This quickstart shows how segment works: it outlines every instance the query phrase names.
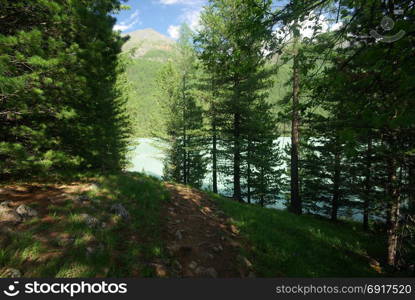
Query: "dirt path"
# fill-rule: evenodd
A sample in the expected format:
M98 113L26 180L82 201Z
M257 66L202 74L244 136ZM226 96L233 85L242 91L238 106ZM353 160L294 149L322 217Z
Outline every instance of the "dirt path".
M253 277L255 273L251 272L251 263L244 257L240 255L243 242L237 229L217 206L207 195L200 191L182 185L166 183L166 188L171 192L171 201L164 207L164 215L167 219L167 227L164 232L164 240L170 253L175 260L171 272L171 276L184 277Z

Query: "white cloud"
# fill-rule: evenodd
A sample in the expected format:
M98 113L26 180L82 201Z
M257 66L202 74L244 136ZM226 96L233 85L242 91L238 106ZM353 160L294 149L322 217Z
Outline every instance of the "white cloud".
M311 38L315 35L326 32L331 31L338 30L342 26L341 22L337 23L330 21L323 15L317 16L312 12L307 19L303 21L299 24L300 36L303 38ZM286 28L280 28L275 31L276 37L286 39L291 39L292 37L291 32L286 35L285 36ZM293 24L293 21L289 26L290 28Z
M201 8L193 8L191 9L185 9L183 14L179 17L180 21L185 23L193 30L197 30L200 24L200 20Z
M129 29L130 28L132 27L129 25L124 25L122 24L123 22L120 24L118 24L114 25L113 30L118 31L124 31Z
M197 30L200 24L200 17L201 9L199 8L195 8L197 9L191 8L193 9L185 9L183 10L183 14L179 16L179 21L182 23L186 23L189 27L193 31ZM178 39L180 35L180 26L178 25L170 25L167 30L167 31L171 38L176 39ZM168 0L171 1L175 1L173 0Z
M190 28L192 30L197 30L199 26L200 20L200 16L203 5L206 4L206 0L158 0L160 4L167 5L182 5L182 14L178 17L178 21L182 23L186 23Z
M164 5L173 5L177 4L188 5L201 5L203 2L203 0L159 0L160 3Z
M343 23L341 22L337 22L339 23L335 23L330 26L330 31L334 31L338 30L342 27Z
M319 32L326 32L328 29L328 25L326 20L324 16L322 15L318 16L318 17L312 14L309 18L300 23L300 33L302 37L305 37L310 38L314 35Z
M176 39L178 39L180 35L180 26L170 25L167 30L167 31L171 38Z
M135 25L139 23L140 23L139 12L139 10L135 10L129 17L126 21L123 21L118 24L114 25L113 30L118 31L125 31L131 28Z

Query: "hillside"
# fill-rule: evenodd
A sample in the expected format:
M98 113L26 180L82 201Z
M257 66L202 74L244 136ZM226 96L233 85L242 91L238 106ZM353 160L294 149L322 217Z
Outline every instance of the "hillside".
M287 212L244 205L182 185L164 182L136 173L127 173L62 184L15 184L2 186L0 193L1 210L0 267L0 277L9 277L17 274L26 277L250 277L274 277L287 276L310 277L345 276L372 276L387 275L382 267L382 240L369 233L365 233L353 224L337 224L312 216L297 216ZM26 207L24 218L20 217L22 206ZM6 222L4 216L10 217Z
M174 41L152 29L139 30L129 33L130 39L124 44L123 49L124 54L131 50L131 61L127 67L127 75L132 87L132 91L128 105L128 109L133 117L133 123L135 135L139 137L144 137L151 136L152 128L156 128L160 118L160 114L157 102L157 77L159 72L165 63L174 56Z
M122 51L126 52L134 48L138 48L137 49L133 56L135 58L139 58L143 56L150 51L154 50L158 50L160 52L172 52L174 45L175 41L171 39L150 28L147 29L139 30L126 34L130 37L128 41L123 45Z

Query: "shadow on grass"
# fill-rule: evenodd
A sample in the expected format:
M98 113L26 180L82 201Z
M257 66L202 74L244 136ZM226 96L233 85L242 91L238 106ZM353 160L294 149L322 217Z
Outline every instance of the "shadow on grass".
M154 276L153 271L147 264L164 256L164 249L160 230L163 222L160 217L162 203L168 200L168 193L157 179L136 173L126 173L99 177L94 180L100 188L87 191L89 200L81 204L75 201L76 195L72 198L58 203L31 203L33 207L45 206L40 217L28 220L18 227L10 226L8 230L4 229L0 239L0 269L4 267L20 269L24 277L149 277ZM130 215L130 219L124 220L111 212L111 206L115 203L120 203L126 208ZM97 220L93 227L87 225L83 214L87 214Z

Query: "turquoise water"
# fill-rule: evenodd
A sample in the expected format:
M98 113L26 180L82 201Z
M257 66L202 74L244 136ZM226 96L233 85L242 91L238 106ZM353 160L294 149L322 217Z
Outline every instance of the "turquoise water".
M155 139L147 138L141 138L137 140L138 145L134 147L130 154L131 160L130 158L131 166L128 171L135 171L140 172L157 177L157 178L161 178L163 174L163 160L165 156L162 150L162 144L157 142Z
M155 139L149 138L141 138L137 140L138 145L134 147L130 154L130 161L131 165L128 171L135 171L140 172L157 177L157 178L161 178L163 174L163 159L165 158L165 154L163 152L163 144L159 142ZM278 139L281 148L285 147L290 140L291 139L286 137L282 137ZM211 184L211 178L210 174L207 174L204 185L207 186ZM222 186L222 190L226 187Z
M135 171L144 173L161 179L163 175L163 160L166 156L163 152L163 144L152 138L141 138L137 140L138 145L133 148L130 154L130 161L131 165L128 171ZM357 221L361 221L363 217L359 209L350 209L346 210L340 209L339 215L349 219L353 219ZM220 177L218 184L218 192L223 195L231 196L231 189L225 185L226 178ZM211 173L207 173L204 181L203 188L211 190L212 182ZM282 137L278 139L281 149L283 149L286 145L290 143L290 138L286 137ZM279 200L274 204L269 206L270 208L285 209L285 205L279 196ZM286 168L287 166L283 164L282 168Z

